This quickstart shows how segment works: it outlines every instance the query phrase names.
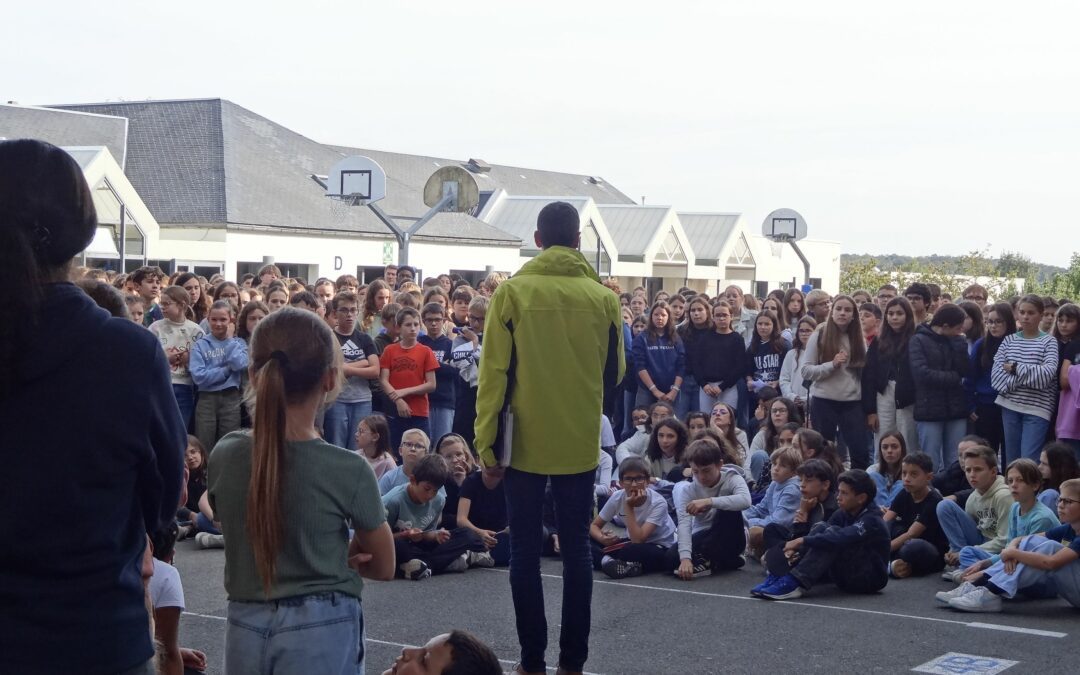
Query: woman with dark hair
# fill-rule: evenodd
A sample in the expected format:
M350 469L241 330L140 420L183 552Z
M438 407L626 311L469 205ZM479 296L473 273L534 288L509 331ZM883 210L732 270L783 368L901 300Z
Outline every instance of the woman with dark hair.
M1062 303L1058 310L1052 335L1059 341L1059 384L1061 389L1055 425L1056 437L1080 451L1080 369L1074 370L1079 360L1080 342L1080 307L1071 303Z
M963 381L969 370L966 342L961 336L966 313L956 305L946 303L936 311L928 325L919 325L909 343L909 357L912 379L915 386L914 415L920 450L930 456L934 463L935 471L943 471L957 459L958 446L966 431L966 424L969 413Z
M969 301L963 301L957 304L967 315L963 327L963 335L967 342L969 349L973 346L975 342L984 336L985 332L985 323L982 309L976 303Z
M786 354L781 368L779 384L781 395L794 401L804 417L809 393L801 372L801 366L807 344L816 330L817 324L813 317L804 316L797 320L793 336L792 347Z
M676 405L685 371L685 356L684 345L676 330L675 324L670 320L670 313L667 303L662 300L653 304L648 313L648 325L645 331L634 338L632 351L635 371L640 381L636 405L647 405L660 400Z
M806 311L804 294L799 289L792 287L785 292L783 299L783 303L787 317L790 323L790 327L793 332L797 332L798 324L801 319L806 315Z
M1016 332L1016 324L1011 306L1005 301L986 306L985 317L986 335L974 343L969 352L970 374L964 381L968 397L971 423L969 427L972 433L987 440L989 447L999 451L1002 447L1003 437L1001 410L996 403L998 394L990 381L995 354L1006 337ZM1003 453L1000 465L1005 466Z
M700 403L700 388L698 376L703 374L702 368L712 354L714 329L712 318L712 310L706 297L698 295L691 298L687 303L685 314L687 318L677 329L684 346L685 356L685 375L682 385L682 394L678 412L684 413L678 417L687 421L686 413L692 411L702 411Z
M374 339L382 330L382 324L381 313L384 307L390 302L392 295L390 287L385 281L380 279L372 282L367 288L367 292L363 302L363 308L359 322L359 329Z
M674 481L681 480L681 474L685 464L684 456L689 440L687 428L682 422L675 418L668 418L655 425L651 433L645 459L649 464L650 474L653 478L673 480L669 476L675 469L678 476Z
M151 333L127 320L111 317L68 280L72 259L92 241L98 223L90 190L77 163L63 150L37 140L0 141L0 281L6 293L0 308L0 454L9 482L0 503L8 517L0 525L0 602L0 645L4 670L12 672L153 672L153 647L141 573L147 531L157 531L172 522L180 501L186 436L173 395L165 353ZM27 451L28 437L39 451Z
M867 363L862 375L862 387L863 409L867 416L868 425L875 433L875 447L879 449L883 432L898 431L908 440L907 449L913 453L918 451L917 432L914 416L915 389L911 374L908 351L909 342L915 331L914 312L906 298L899 296L891 299L886 305L884 319L877 338L870 345L867 352Z

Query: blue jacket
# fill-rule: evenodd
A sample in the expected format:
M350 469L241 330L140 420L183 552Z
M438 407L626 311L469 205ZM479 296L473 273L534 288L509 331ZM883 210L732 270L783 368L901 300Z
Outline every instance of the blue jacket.
M644 331L634 338L632 347L634 368L635 374L645 369L649 374L657 388L662 392L667 392L673 385L676 377L683 377L685 373L685 353L682 339L677 339L673 344L667 337L661 336L653 344L648 341L648 332Z
M790 527L801 500L800 481L796 475L781 483L771 482L768 487L762 500L743 512L749 527L764 527L769 524L774 523Z
M998 396L998 392L993 387L991 383L992 364L984 369L981 362L982 351L985 345L985 337L978 339L971 347L969 351L970 368L968 377L964 378L964 386L968 397L969 411L974 411L977 404L984 405L994 404Z
M213 392L240 386L241 374L248 366L247 344L240 338L235 337L220 341L207 333L193 344L189 364L189 371L194 382L201 391Z
M127 320L111 317L71 283L47 285L38 323L20 322L14 334L16 394L0 402L0 457L5 473L5 489L0 492L0 542L0 649L5 673L45 672L114 673L131 669L153 657L141 572L147 530L156 530L171 522L179 505L186 434L172 389L166 357L153 333Z
M890 507L893 501L899 493L903 491L903 483L901 479L894 480L890 488L887 476L877 471L877 466L875 465L866 471L876 485L877 493L874 500L874 504L880 507Z

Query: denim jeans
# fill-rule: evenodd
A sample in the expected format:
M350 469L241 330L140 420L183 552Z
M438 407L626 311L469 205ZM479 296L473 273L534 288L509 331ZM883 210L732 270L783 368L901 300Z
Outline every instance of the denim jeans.
M1012 574L1005 572L1004 563L998 562L987 569L985 575L996 586L1005 592L1005 597L1012 598L1021 590L1027 595L1043 598L1059 595L1074 607L1080 607L1080 566L1073 562L1053 571L1038 570L1022 563L1018 564ZM1047 539L1039 535L1028 535L1023 538L1017 548L1022 551L1033 552L1048 556L1052 556L1062 549L1062 544Z
M336 401L327 408L324 419L324 433L327 442L338 447L353 450L357 449L355 434L361 420L372 413L372 404L370 400L358 402L348 402Z
M731 387L725 390L721 390L719 395L714 397L706 393L704 387L700 387L698 395L698 409L702 411L710 414L714 406L719 402L725 403L737 410L739 403L739 393L737 387Z
M1001 408L1006 465L1021 457L1031 459L1038 463L1043 445L1045 444L1050 425L1049 421L1035 415L1021 413L1005 408Z
M229 675L256 675L314 673L324 673L328 675L364 675L364 624L360 599L341 593L334 592L301 596L266 602L228 602L225 641L225 672Z
M195 407L195 395L193 385L173 384L172 389L183 420L185 430L189 429L191 425L192 417ZM208 453L212 448L207 448Z
M675 416L681 421L685 422L687 413L705 409L697 407L699 387L696 381L692 375L688 374L684 377L681 387L680 393L676 401L676 405Z
M202 513L198 513L196 517L196 524L197 532L207 532L211 534L220 535L221 531L214 526L213 522Z
M986 539L979 529L976 523L955 501L944 500L938 503L936 510L940 526L949 543L951 551L958 552L967 546L974 546L984 543Z
M444 435L452 431L454 415L454 408L450 407L438 407L432 406L429 410L429 417L430 435L433 449L438 439Z
M540 566L541 550L544 538L542 521L546 485L550 479L563 565L562 603L559 666L570 671L582 670L588 655L593 574L589 530L593 506L595 469L577 474L547 476L508 468L505 475L507 507L511 538L510 581L523 669L530 672L542 672L546 669L545 655L548 634Z
M949 420L937 421L915 421L918 435L918 443L924 453L930 456L933 461L935 472L942 472L957 459L957 449L960 442L967 430L967 420L963 418Z

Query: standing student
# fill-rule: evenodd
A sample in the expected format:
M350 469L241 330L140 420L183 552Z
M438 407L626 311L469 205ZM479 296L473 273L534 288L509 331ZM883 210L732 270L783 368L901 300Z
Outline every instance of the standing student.
M638 391L637 404L645 406L661 399L674 405L679 395L685 368L685 349L674 324L670 320L670 312L666 302L658 300L650 309L648 317L648 327L644 333L634 338L633 347L634 366L641 384Z
M738 383L744 377L746 370L745 348L741 337L731 329L731 309L725 301L718 301L711 309L712 315L711 322L713 331L695 333L693 348L693 360L689 365L699 388L697 407L703 411L711 411L719 401L726 403L734 408L738 406ZM699 311L700 302L694 302L691 306L692 315Z
M1053 334L1059 341L1059 383L1061 391L1059 399L1055 426L1056 438L1072 447L1080 458L1080 369L1072 369L1080 360L1077 356L1080 352L1080 307L1074 304L1068 303L1062 305L1059 310Z
M1006 337L1016 332L1016 325L1012 309L1008 303L997 303L987 307L985 323L987 330L985 336L974 343L970 351L971 371L964 384L968 393L973 433L986 439L988 446L1001 453L1004 462L1003 443L1002 410L997 403L998 393L993 386L991 378L995 355Z
M877 494L874 502L884 514L898 494L903 490L903 484L901 479L903 458L908 454L905 438L900 432L892 431L882 435L878 445L878 458L877 463L870 467L867 472L875 483Z
M884 520L890 527L892 559L889 573L895 578L903 578L939 572L944 566L944 556L948 549L948 541L938 521L936 509L943 497L932 487L933 465L931 458L924 453L913 453L902 457L902 472L903 490L893 499L884 516Z
M649 473L645 462L639 458L630 458L619 466L619 483L621 488L612 494L590 526L594 568L602 571L609 577L617 579L638 576L644 573L663 570L666 566L668 550L676 543L676 529L669 514L667 502L659 492L649 489ZM625 537L605 529L609 523L625 531ZM606 550L617 545L622 545L616 550Z
M905 290L904 295L912 307L915 319L916 325L920 325L926 323L929 319L930 307L932 300L932 294L928 285L918 282L913 283Z
M359 322L359 329L373 339L382 332L382 311L385 306L390 303L392 295L391 288L386 282L377 279L368 286Z
M716 351L711 347L715 327L712 320L712 309L706 296L693 296L687 304L686 313L687 319L677 330L684 345L685 357L685 374L682 385L682 395L679 400L680 419L685 419L688 412L705 410L699 404L701 382L698 378L706 359Z
M163 280L165 276L161 269L156 266L144 266L134 271L131 276L131 280L138 294L143 300L146 307L142 324L146 327L165 318L158 303Z
M794 401L802 416L806 417L809 392L801 372L801 368L805 355L806 346L813 335L817 325L812 317L804 316L797 321L794 329L792 348L786 353L780 373L779 385L781 396Z
M785 292L782 300L789 322L789 326L793 334L797 333L798 324L807 315L806 311L804 295L798 288L792 287Z
M322 441L313 425L318 407L339 382L340 350L331 330L316 314L286 307L261 321L251 342L252 384L256 392L253 432L230 434L216 446L209 464L209 502L225 536L227 609L225 670L244 673L255 663L270 661L282 672L356 673L364 667L364 626L360 600L363 577L390 580L394 570L393 542L371 468L362 457ZM356 532L351 542L347 535L351 526Z
M794 338L794 333L782 302L782 297L777 297L771 294L762 304L762 312L771 312L777 317L777 321L780 328L780 334L789 348Z
M175 277L174 284L183 288L188 293L191 303L189 307L189 318L198 325L206 332L209 328L208 324L204 324L209 312L212 302L209 295L205 292L198 276L190 272L185 272Z
M435 372L439 366L431 349L419 343L420 317L416 309L406 308L397 313L396 322L400 331L400 341L387 347L382 354L380 363L381 373L381 386L394 405L396 414L390 420L392 443L399 442L406 429L420 429L430 436L428 393L435 389Z
M934 460L936 470L942 471L954 461L959 441L965 434L970 412L966 393L963 386L963 377L968 373L969 361L966 344L961 334L966 314L957 305L947 304L939 309L928 324L919 325L909 343L909 355L912 379L915 386L914 416L918 434L919 448Z
M963 569L960 565L960 553L966 547L979 547L989 554L998 553L1007 544L1008 520L1013 500L1002 476L998 473L996 452L982 445L964 450L961 460L967 479L973 490L962 509L955 501L944 500L937 505L937 513L939 521L949 541L950 549L945 556L947 578L959 582Z
M370 382L378 377L380 370L380 359L372 339L357 328L356 321L359 306L355 294L349 291L343 291L335 295L330 306L335 318L333 333L338 343L343 360L344 383L337 398L326 410L324 421L325 437L330 444L353 450L357 449L355 434L361 420L371 414L373 397Z
M211 307L207 317L210 333L200 338L193 346L189 365L192 379L199 389L199 396L195 411L195 432L204 447L212 449L220 438L240 428L241 385L241 375L248 367L247 345L241 338L227 337L234 320L233 306L228 301L216 301Z
M467 326L454 331L457 335L452 342L451 359L458 372L457 388L455 392L455 410L453 420L453 433L460 435L469 443L473 443L475 431L476 407L481 357L489 299L481 295L477 295L468 302L466 320ZM455 306L459 303L455 299Z
M747 348L747 371L746 382L749 392L749 406L756 407L757 401L757 391L767 386L778 390L782 363L790 345L782 336L780 330L781 323L775 313L764 309L756 317L754 333Z
M866 421L862 411L861 371L866 359L866 348L859 323L855 317L856 307L850 296L841 295L836 298L824 328L816 332L809 343L802 371L803 377L811 381L811 424L826 440L836 441L838 429L848 441L852 467L859 468L869 466L869 448L862 441L865 437Z
M418 337L418 341L432 351L438 364L435 374L437 387L429 394L429 417L432 437L437 439L452 431L455 408L455 392L457 387L458 371L452 361L452 340L441 332L446 322L446 312L443 306L438 303L427 303L423 308L421 317L426 332Z
M204 335L198 325L186 318L189 301L187 293L182 287L171 286L163 290L160 305L164 318L151 324L149 329L158 339L169 360L174 394L186 428L190 426L195 404L194 384L189 371L190 351L195 342Z
M805 300L806 304L807 314L814 318L818 325L824 325L827 321L830 314L832 299L828 293L820 289L812 289L806 296Z
M1040 321L1039 328L1042 333L1050 333L1055 327L1057 311L1059 307L1058 301L1051 296L1043 296L1042 299L1044 307Z
M879 332L884 314L880 307L868 301L859 305L859 318L861 327L868 347L873 344Z
M730 285L725 289L723 298L730 307L732 316L731 327L744 341L744 347L748 346L755 330L757 311L746 307L744 291L738 285Z
M919 450L917 431L914 416L915 386L912 379L908 349L910 340L915 331L914 315L906 298L895 297L887 302L884 312L885 319L880 328L879 335L868 347L865 367L862 374L862 388L863 410L867 417L868 426L875 432L875 444L879 446L882 433L893 430L902 433L912 453Z
M1018 333L1006 336L995 356L991 376L992 384L999 394L996 402L1002 408L1005 454L1008 461L1023 457L1035 460L1045 442L1057 401L1059 372L1058 345L1053 336L1042 333L1039 328L1043 307L1042 299L1035 295L1024 295L1017 304Z

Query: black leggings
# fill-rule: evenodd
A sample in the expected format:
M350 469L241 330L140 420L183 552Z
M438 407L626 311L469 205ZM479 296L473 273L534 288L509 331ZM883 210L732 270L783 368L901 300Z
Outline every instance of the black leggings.
M716 509L713 514L711 528L692 534L692 555L704 557L710 561L713 570L739 569L743 564L741 556L746 546L744 525L741 511L728 511ZM667 555L667 569L674 571L678 569L681 559L678 544L669 549Z

